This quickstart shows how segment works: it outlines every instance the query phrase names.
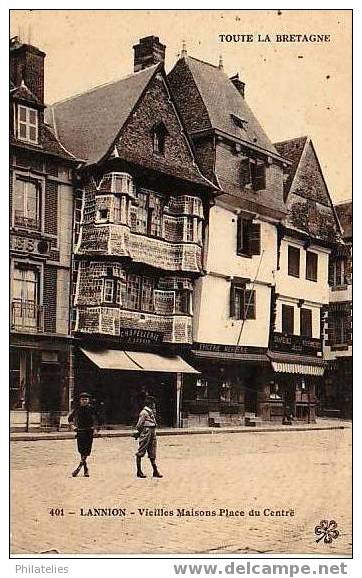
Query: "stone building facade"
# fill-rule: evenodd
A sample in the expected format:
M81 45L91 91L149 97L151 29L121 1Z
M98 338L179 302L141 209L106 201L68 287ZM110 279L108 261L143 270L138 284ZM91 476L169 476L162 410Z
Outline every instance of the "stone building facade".
M44 53L33 46L20 42L17 36L10 41L10 162L10 395L11 427L29 429L33 427L56 428L60 426L61 416L68 412L69 403L68 392L72 374L71 367L69 311L73 205L72 172L76 159L61 146L53 131L44 123Z
M180 423L181 384L184 374L197 373L181 356L192 345L193 293L196 280L203 272L203 251L205 228L210 203L217 188L202 175L195 162L192 147L173 101L163 66L165 48L156 37L147 37L135 46L134 75L54 105L49 116L64 146L84 162L77 172L73 283L73 329L76 342L75 379L74 398L86 386L102 406L106 423L110 425L134 423L146 392L154 393L158 398L160 423L166 425Z

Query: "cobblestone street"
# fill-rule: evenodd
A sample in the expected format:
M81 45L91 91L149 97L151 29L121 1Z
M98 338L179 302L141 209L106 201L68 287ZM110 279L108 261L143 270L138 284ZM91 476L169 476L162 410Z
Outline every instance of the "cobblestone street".
M96 438L90 461L90 478L71 478L71 472L77 461L74 440L16 442L11 444L12 474L12 550L14 554L37 553L55 550L62 554L183 554L313 553L322 555L351 554L351 428L341 430L235 434L168 436L159 438L159 467L165 478L152 479L149 461L144 459L144 469L148 479L136 479L134 472L134 454L137 443L131 438ZM317 543L314 528L323 519L337 521L340 536L330 544ZM127 515L109 517L81 516L81 507L86 514L90 508L124 508ZM178 509L199 511L215 511L216 515L178 516ZM220 509L244 511L245 515L228 516L220 514ZM51 516L51 508L63 509L64 516ZM270 510L284 510L284 516L272 516ZM141 515L139 509L147 509L155 515ZM260 510L260 516L248 515L251 510Z

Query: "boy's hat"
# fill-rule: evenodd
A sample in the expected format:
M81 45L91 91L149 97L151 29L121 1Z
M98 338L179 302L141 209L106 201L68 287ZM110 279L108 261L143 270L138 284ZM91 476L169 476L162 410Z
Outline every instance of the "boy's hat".
M156 400L156 398L154 396L150 395L147 394L145 397L145 401L147 400L151 402L155 402Z
M87 392L81 392L79 396L80 400L82 398L91 398L91 395Z

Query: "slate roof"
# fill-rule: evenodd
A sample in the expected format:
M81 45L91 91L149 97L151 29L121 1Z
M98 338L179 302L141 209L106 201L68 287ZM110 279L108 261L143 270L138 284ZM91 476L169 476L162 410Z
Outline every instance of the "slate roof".
M57 139L51 128L45 125L41 125L39 128L39 144L34 144L19 140L16 139L12 132L10 134L10 145L17 146L24 149L31 150L38 154L41 153L53 155L59 158L60 157L67 160L78 161L75 157L69 154L61 145Z
M224 132L245 142L261 148L275 155L279 154L271 142L245 100L225 73L225 72L218 67L192 57L187 56L184 60L190 70L208 112L211 127ZM233 120L232 115L245 122L243 123L246 129L238 127Z
M343 230L343 239L352 239L352 201L345 201L347 202L342 202L335 205L335 209L339 220Z
M160 65L157 64L112 83L103 85L81 94L49 106L46 112L46 121L53 126L55 133L65 148L71 153L90 164L98 162L107 152L154 74Z
M283 157L291 161L292 165L287 167L285 170L288 173L288 177L285 183L284 189L286 194L289 192L292 183L300 161L302 155L306 144L308 140L308 136L299 137L276 143L274 145L279 154Z

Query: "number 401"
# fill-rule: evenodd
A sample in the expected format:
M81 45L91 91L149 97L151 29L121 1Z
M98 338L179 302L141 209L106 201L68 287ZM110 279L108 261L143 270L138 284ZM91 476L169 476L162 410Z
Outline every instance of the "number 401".
M49 514L52 516L64 516L64 513L63 508L52 508L51 510L50 508Z

